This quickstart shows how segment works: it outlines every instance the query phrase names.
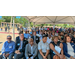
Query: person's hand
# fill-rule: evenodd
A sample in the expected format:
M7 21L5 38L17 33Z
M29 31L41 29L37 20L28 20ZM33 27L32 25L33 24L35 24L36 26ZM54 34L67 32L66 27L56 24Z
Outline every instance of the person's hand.
M17 54L19 51L20 50L16 50L15 53Z
M47 59L46 56L43 56L44 59Z
M32 58L27 58L30 59Z
M70 56L71 59L75 59L74 57Z
M21 52L17 52L16 54L21 54Z
M63 59L64 57L64 56L60 54L60 59Z
M9 53L8 53L4 56L7 57L9 56Z
M3 56L5 56L5 53L3 53Z

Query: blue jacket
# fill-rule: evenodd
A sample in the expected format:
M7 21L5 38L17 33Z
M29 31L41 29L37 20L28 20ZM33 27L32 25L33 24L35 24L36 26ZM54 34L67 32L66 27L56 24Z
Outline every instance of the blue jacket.
M67 44L65 43L63 43L63 47L64 55L70 58L70 55L68 53ZM74 43L70 43L74 50L74 54L75 52L75 47Z

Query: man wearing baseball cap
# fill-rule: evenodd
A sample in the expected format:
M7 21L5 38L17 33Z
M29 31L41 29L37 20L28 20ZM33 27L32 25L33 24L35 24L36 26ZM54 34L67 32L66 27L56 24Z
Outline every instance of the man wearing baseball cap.
M2 54L0 58L2 59L6 59L8 56L10 60L11 59L12 59L14 55L15 47L15 42L11 40L12 38L9 34L7 37L7 40L3 45L1 52Z

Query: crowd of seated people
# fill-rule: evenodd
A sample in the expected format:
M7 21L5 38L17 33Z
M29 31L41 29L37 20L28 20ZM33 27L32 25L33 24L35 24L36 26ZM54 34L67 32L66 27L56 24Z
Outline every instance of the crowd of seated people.
M1 59L74 59L75 57L75 28L58 28L40 27L42 28L37 27L33 27L30 32L28 31L27 30L27 29L23 31L23 30L22 26L21 29L19 33L19 35L20 36L16 37L15 41L12 41L12 38L9 34L7 37L7 41L5 41L1 50L0 60Z

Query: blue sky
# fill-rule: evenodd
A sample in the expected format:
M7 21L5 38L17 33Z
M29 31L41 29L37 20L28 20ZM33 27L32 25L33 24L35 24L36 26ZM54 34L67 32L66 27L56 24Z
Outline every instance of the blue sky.
M1 16L0 16L1 19L3 17Z
M18 16L15 18L20 18L20 16ZM3 17L1 16L0 16L1 19Z

